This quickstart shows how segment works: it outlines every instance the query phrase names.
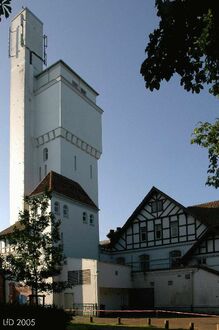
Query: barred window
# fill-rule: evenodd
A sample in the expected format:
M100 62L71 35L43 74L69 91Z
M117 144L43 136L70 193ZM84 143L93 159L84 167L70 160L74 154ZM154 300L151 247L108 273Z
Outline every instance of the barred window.
M85 270L68 271L68 280L69 284L74 285L80 285L87 284L91 284L91 273L90 269L83 269Z

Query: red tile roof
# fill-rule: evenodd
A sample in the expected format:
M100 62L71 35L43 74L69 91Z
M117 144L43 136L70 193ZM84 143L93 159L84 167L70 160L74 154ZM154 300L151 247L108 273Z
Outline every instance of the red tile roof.
M211 226L218 226L219 224L219 201L214 201L210 202L187 207L187 209L190 213L196 217L203 223L206 225Z
M8 235L12 233L15 228L18 229L22 229L22 226L20 222L19 221L9 227L0 232L0 237L3 237Z
M33 191L30 195L31 196L37 195L42 193L46 191L46 190L50 192L55 192L63 195L79 202L90 206L98 210L98 208L88 195L80 185L76 182L57 173L53 171L51 171L39 184Z

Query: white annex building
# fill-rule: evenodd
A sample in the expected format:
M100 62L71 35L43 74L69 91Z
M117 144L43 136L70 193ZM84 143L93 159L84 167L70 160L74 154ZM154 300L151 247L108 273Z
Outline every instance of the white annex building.
M81 310L100 308L105 310L133 308L143 309L152 308L166 308L201 311L218 311L219 301L219 201L189 207L185 207L158 189L153 187L122 227L115 230L111 230L106 241L99 243L98 202L98 161L102 152L102 142L101 119L103 111L96 103L98 93L71 68L61 60L44 69L46 38L43 34L43 24L29 9L24 9L13 19L10 30L11 85L10 98L10 220L11 226L0 233L0 253L7 253L10 248L7 244L7 236L13 230L13 226L18 219L18 213L23 207L23 195L39 195L47 189L52 190L51 211L62 220L61 228L64 253L67 258L67 264L64 268L60 277L74 284L73 288L62 293L46 297L46 304L54 303L65 308L77 308ZM10 283L5 284L0 275L0 300L9 300L10 292Z

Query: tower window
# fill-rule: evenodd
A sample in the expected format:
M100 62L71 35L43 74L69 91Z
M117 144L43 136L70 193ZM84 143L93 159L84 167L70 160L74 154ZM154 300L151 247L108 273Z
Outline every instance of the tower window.
M48 148L44 148L43 151L43 161L49 160L48 159Z
M151 203L151 209L152 213L157 212L159 212L163 210L163 201L161 200L157 200Z
M67 205L64 205L63 208L63 216L66 218L70 217L69 216L69 209Z
M48 175L47 174L47 164L45 164L44 169L44 176Z
M78 157L74 156L74 171L78 170L77 169L77 158Z
M93 177L93 168L91 164L90 166L90 179L94 178Z
M60 206L59 202L56 201L54 204L54 213L57 215L61 214L60 213Z
M83 212L83 224L87 224L87 213L85 212Z
M90 214L90 225L94 225L94 215L92 214Z

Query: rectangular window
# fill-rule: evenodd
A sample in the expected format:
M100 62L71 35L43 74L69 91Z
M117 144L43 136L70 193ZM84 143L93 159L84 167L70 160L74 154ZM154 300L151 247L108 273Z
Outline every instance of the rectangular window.
M161 239L162 239L162 228L161 224L156 224L155 227L155 239L158 239L156 240Z
M74 171L78 170L77 169L77 158L78 157L74 156Z
M83 269L85 270L68 271L68 282L73 285L80 285L87 284L91 284L91 273L90 269Z
M170 224L170 233L172 238L174 237L178 237L178 230L179 228L178 221L172 221Z
M141 227L140 230L140 241L143 242L147 241L147 234L146 227Z
M94 178L93 177L93 168L91 164L90 166L90 179Z
M163 200L157 200L151 203L151 209L152 213L159 212L163 210Z
M47 165L45 163L44 172L44 176L48 175L47 174Z

